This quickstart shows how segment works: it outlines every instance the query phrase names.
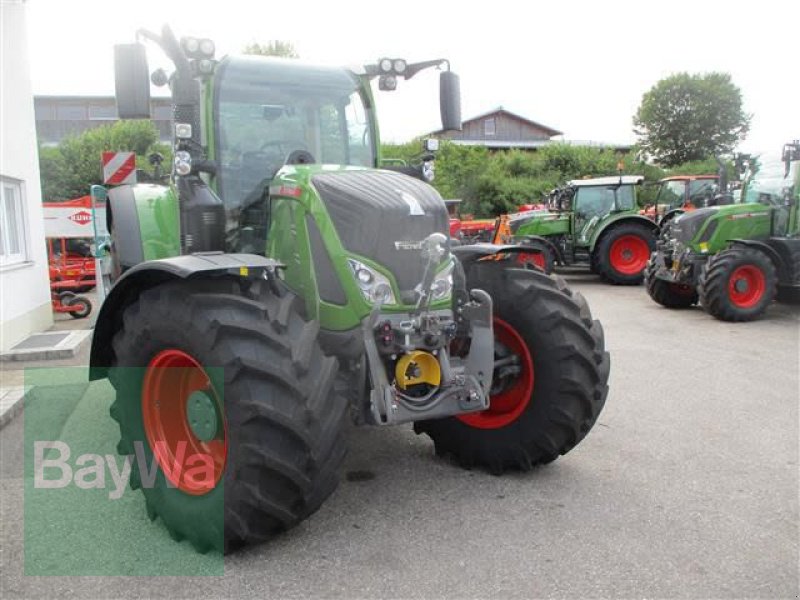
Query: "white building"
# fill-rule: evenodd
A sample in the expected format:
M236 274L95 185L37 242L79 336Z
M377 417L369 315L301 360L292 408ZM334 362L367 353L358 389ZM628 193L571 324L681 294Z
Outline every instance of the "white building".
M6 351L32 333L48 329L53 323L49 287L33 99L29 69L27 32L25 15L26 5L24 0L0 0L0 22L2 26L0 61L0 299L0 351Z

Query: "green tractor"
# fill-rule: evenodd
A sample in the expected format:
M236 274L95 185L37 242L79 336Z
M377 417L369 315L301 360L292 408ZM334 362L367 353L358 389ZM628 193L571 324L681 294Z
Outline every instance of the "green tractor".
M648 258L655 245L657 227L654 220L640 214L637 202L637 187L644 181L642 176L620 176L569 181L565 187L554 190L551 194L549 211L534 211L511 216L508 223L512 240L535 250L543 256L543 265L546 272L551 272L555 265L587 264L605 280L613 284L634 285L641 283Z
M156 42L175 66L174 72L154 71L153 83L169 84L174 107L175 160L169 183L121 186L108 191L108 214L116 279L98 317L91 352L91 378L109 378L117 393L110 412L121 433L118 452L134 456L130 487L142 489L150 518L160 517L175 540L186 539L198 550L231 549L270 538L312 514L336 488L346 448L346 421L377 426L409 423L432 439L437 455L449 455L464 467L481 467L495 473L547 463L570 450L588 434L605 403L610 365L602 330L582 297L543 272L513 268L514 246L450 246L446 204L430 184L430 153L416 168L382 169L372 82L388 92L426 67L440 66L440 104L444 130L461 128L458 79L444 59L415 63L389 58L356 70L306 65L300 61L258 57L229 57L216 61L211 40L177 39L167 26L160 35L141 30L138 36ZM122 119L149 116L148 66L144 46L136 43L116 47L117 104Z
M726 321L750 321L762 315L774 299L792 299L800 289L800 228L797 203L800 198L800 141L785 145L781 157L762 157L752 160L742 193L743 203L703 208L688 212L676 218L664 228L646 271L646 288L654 301L668 308L687 308L699 302L705 310L717 318Z

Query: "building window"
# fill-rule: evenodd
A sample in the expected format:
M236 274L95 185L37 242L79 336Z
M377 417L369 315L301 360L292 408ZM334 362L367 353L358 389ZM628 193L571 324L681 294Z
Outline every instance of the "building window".
M0 265L9 265L24 262L26 258L26 246L25 223L22 198L22 186L20 182L4 178L0 180Z
M495 118L490 118L485 120L484 121L484 136L496 136L496 123Z

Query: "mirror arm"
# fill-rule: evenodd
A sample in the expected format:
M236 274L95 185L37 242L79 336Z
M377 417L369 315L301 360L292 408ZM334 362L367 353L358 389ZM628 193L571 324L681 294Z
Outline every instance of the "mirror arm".
M410 79L419 72L430 67L440 67L444 64L446 64L446 70L450 71L450 64L448 59L435 59L434 60L424 61L419 63L415 63L407 65L404 77L406 80Z
M157 44L168 58L174 63L178 72L183 73L191 74L191 67L171 29L168 25L164 25L161 36L146 29L141 28L136 31L136 39L143 38L151 41Z

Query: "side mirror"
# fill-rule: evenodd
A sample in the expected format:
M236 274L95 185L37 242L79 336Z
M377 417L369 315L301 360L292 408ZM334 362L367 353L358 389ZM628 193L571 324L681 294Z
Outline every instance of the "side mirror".
M460 95L460 80L458 75L451 71L442 71L440 74L440 108L442 127L443 131L454 130L462 130Z
M115 45L114 50L115 74L115 91L118 115L120 119L150 119L150 82L145 47L140 43Z

